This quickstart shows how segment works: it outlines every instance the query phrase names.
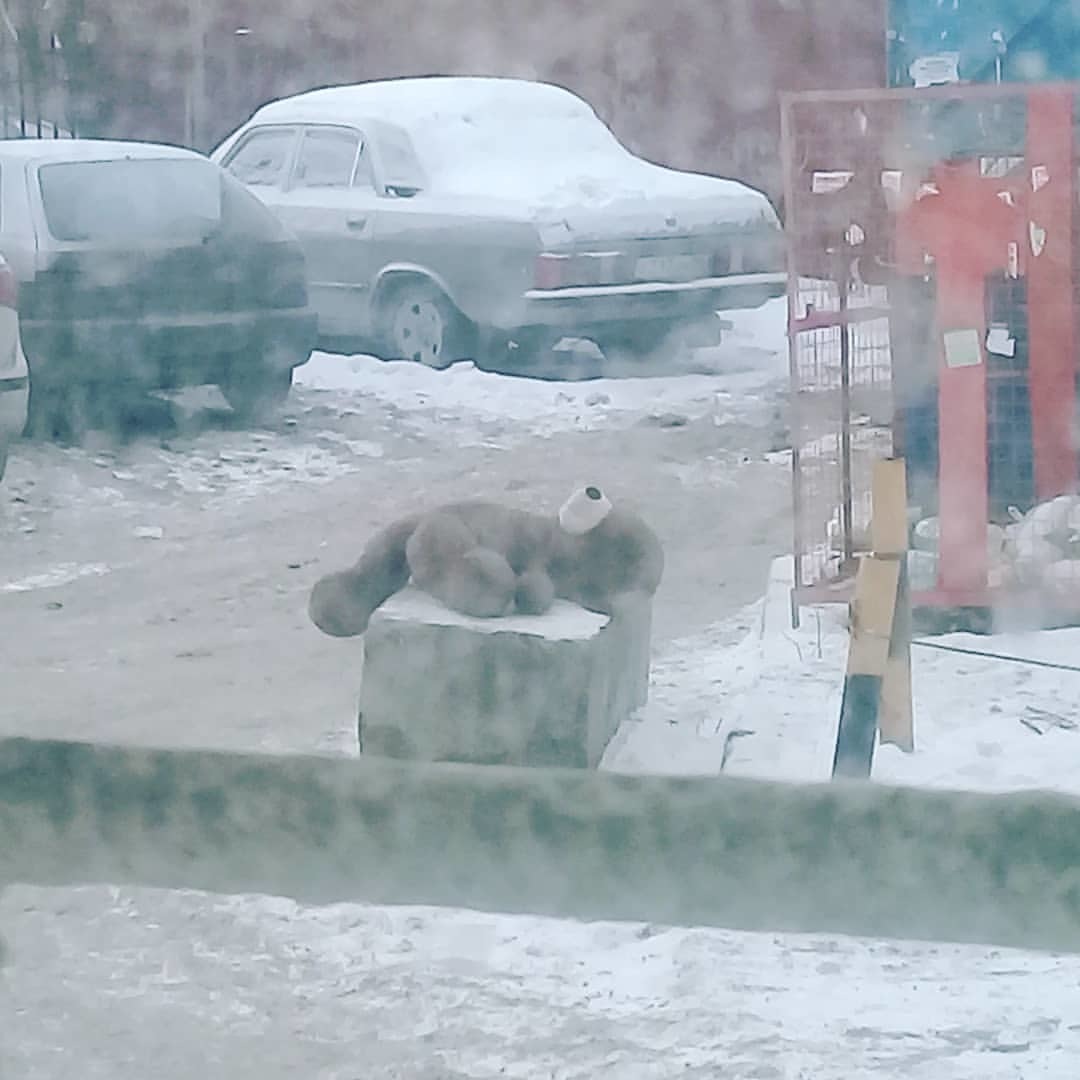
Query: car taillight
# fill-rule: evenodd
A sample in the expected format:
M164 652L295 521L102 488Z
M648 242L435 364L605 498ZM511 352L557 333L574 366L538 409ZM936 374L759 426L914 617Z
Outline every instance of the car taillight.
M0 263L0 306L13 309L17 309L18 293L18 284L15 275L10 266L5 263Z
M536 260L534 276L535 287L541 289L552 289L561 287L566 284L567 274L571 257L565 254L541 253Z

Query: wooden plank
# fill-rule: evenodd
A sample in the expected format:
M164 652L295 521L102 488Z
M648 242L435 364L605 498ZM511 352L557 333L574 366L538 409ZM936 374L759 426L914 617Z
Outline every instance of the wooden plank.
M901 563L896 559L871 557L863 558L856 578L855 597L851 605L852 620L851 640L832 770L833 778L867 779L871 775L875 742L877 737L882 686L891 642Z
M852 616L851 639L847 669L847 675L871 675L881 678L884 674L892 632L901 564L895 559L884 559L871 556L862 559L856 576L855 593L851 606Z
M873 501L871 527L871 543L874 554L878 556L903 556L908 549L907 493L905 462L901 457L875 461L873 466L872 485Z
M911 655L911 636L912 628L911 601L906 564L901 564L892 635L881 687L881 697L878 722L880 743L894 745L907 753L913 752L915 747Z
M876 740L895 743L906 749L913 749L913 715L911 691L910 650L911 619L906 564L908 541L906 473L903 458L877 460L873 465L871 539L874 554L860 562L851 609L851 641L833 764L833 776L866 779L871 775Z
M879 743L896 745L906 752L914 751L914 723L911 666L911 636L912 628L911 605L907 568L908 535L906 464L902 457L875 461L873 477L873 514L871 524L872 543L876 556L897 559L899 566L896 597L888 651L882 679L878 721Z
M289 896L299 901L427 904L564 917L962 942L1080 952L1080 910L1075 885L1080 858L1080 800L1046 791L988 795L849 784L764 783L733 778L626 776L601 772L399 763L374 760L127 748L68 742L0 739L0 886L17 882L63 886L97 883Z

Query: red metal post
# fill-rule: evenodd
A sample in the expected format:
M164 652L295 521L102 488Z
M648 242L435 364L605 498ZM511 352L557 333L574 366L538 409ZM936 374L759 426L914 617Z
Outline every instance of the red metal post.
M1073 224L1075 185L1073 154L1073 91L1053 89L1030 91L1027 114L1028 232L1027 286L1029 337L1029 381L1036 495L1042 501L1073 489L1077 476L1077 457L1072 438L1076 391L1076 330L1073 303Z
M988 560L986 534L989 511L987 438L987 408L985 278L993 269L1003 269L1008 263L1008 243L1016 236L1016 213L998 194L1003 184L981 177L978 160L944 163L934 170L932 190L899 215L898 236L906 262L916 267L924 251L934 255L937 287L937 328L940 351L938 374L939 446L940 587L948 594L980 593L987 585Z
M948 591L985 588L988 571L986 529L989 513L987 439L987 384L983 350L986 332L984 273L970 270L963 250L969 242L967 214L961 212L944 225L946 232L937 243L938 326L942 350L939 368L939 448L940 586ZM954 335L976 333L979 362L970 364L958 353L963 339ZM978 162L957 166L957 180L978 180ZM945 343L950 340L956 343L951 353ZM950 209L960 209L954 201Z

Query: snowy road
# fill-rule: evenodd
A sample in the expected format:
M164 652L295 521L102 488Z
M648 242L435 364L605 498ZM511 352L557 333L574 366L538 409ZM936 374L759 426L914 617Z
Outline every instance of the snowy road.
M0 919L16 929L15 966L0 997L6 1028L0 1058L4 1076L24 1080L142 1080L150 1074L167 1078L362 1080L590 1080L666 1080L677 1077L727 1080L1072 1080L1080 1053L1080 990L1076 961L974 948L500 917L463 912L342 906L310 910L282 901L129 890L18 890L0 905Z
M666 543L669 570L656 604L654 697L646 716L612 746L610 768L717 772L724 730L755 726L733 759L733 772L812 776L827 728L814 726L820 712L834 712L835 655L815 659L812 643L762 645L751 632L772 558L788 549L788 470L775 456L784 365L772 310L748 320L709 374L580 384L530 383L459 368L446 373L320 355L306 368L286 419L271 431L242 432L205 395L161 416L154 433L123 448L22 448L0 496L0 732L286 752L353 752L354 646L321 637L305 620L306 592L317 575L352 560L372 528L423 502L483 494L528 507L556 507L573 485L588 480L640 505ZM7 1080L190 1078L384 1080L725 1077L741 1080L1016 1080L1072 1078L1080 1055L1080 965L1075 960L978 949L613 925L348 905L313 910L277 900L135 890L16 888L0 895L0 928L13 952L0 980L0 1076ZM969 742L960 731L928 734L952 738L954 764ZM977 757L990 773L1016 746Z
M29 446L14 459L1 492L0 632L4 633L5 694L0 710L0 731L271 750L334 748L353 739L355 645L325 639L306 620L306 592L321 573L350 564L374 529L419 506L468 497L490 497L528 508L557 509L573 487L587 481L640 506L662 534L671 567L655 612L658 642L703 628L758 595L771 558L785 539L788 495L786 470L768 459L779 396L774 358L765 376L753 373L562 384L503 378L465 368L438 374L412 366L320 355L300 377L323 385L331 371L344 389L299 388L281 425L273 431L232 431L228 412L200 402L179 418L162 417L156 435L121 448Z

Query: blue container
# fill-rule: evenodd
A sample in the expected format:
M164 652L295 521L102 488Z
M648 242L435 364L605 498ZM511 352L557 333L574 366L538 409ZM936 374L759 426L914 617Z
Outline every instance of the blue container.
M972 83L1001 82L1038 82L1080 79L1080 4L1075 0L889 0L889 86L906 87L953 81Z

